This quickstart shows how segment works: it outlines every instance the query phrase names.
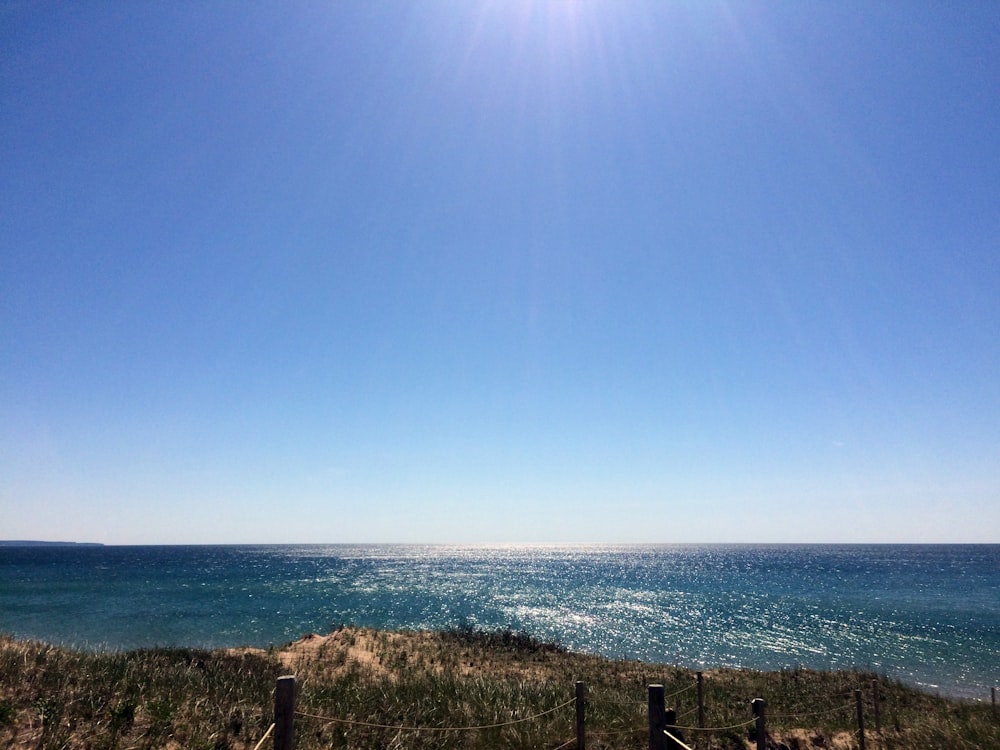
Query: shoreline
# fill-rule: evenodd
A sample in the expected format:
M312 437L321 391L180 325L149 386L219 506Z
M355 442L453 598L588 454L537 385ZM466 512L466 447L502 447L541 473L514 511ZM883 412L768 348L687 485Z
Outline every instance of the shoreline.
M33 643L48 647L97 656L110 654L127 655L150 651L168 651L240 654L277 654L284 664L295 655L307 655L322 651L325 644L338 633L347 632L377 634L384 638L422 640L465 633L474 638L501 633L509 634L513 638L533 643L548 651L578 658L614 664L630 664L640 666L647 671L662 669L682 670L689 673L743 672L748 674L775 675L793 672L806 672L818 674L872 674L885 681L898 683L909 689L931 697L960 702L990 703L992 685L981 685L979 690L963 690L909 681L889 673L858 665L833 668L794 664L773 668L758 668L738 665L714 664L692 667L670 662L656 662L627 657L615 658L584 650L573 650L557 642L541 640L527 632L508 629L481 630L465 627L433 629L388 629L345 623L325 634L309 632L281 644L270 643L266 646L249 644L206 646L175 643L167 644L154 643L130 648L120 648L64 643L0 632L0 643L4 638L21 643ZM372 663L371 651L357 654L358 663Z
M654 546L504 548L383 546L255 547L214 545L206 547L110 547L6 548L0 558L5 584L0 590L0 630L93 651L169 646L209 648L286 643L306 632L326 632L341 622L386 629L445 628L467 622L483 628L511 627L584 653L690 667L868 669L900 679L924 691L980 700L1000 673L1000 637L990 625L1000 613L992 596L1000 559L994 547L750 546Z
M272 649L245 647L222 649L159 648L93 654L0 635L0 745L11 747L162 747L171 750L197 746L251 750L269 728L277 677L295 674L299 750L319 750L334 747L367 748L554 748L566 743L572 721L574 685L583 682L588 732L603 739L591 746L608 750L634 750L647 734L649 685L657 685L688 734L706 733L699 747L717 750L752 747L750 701L766 700L769 741L795 747L851 749L856 730L855 698L873 726L878 705L882 723L878 734L899 746L1000 746L1000 726L984 703L936 696L865 671L789 669L772 672L723 668L703 671L700 686L695 672L679 667L579 654L513 631L393 631L344 626L324 635L313 633ZM694 725L703 710L705 723Z

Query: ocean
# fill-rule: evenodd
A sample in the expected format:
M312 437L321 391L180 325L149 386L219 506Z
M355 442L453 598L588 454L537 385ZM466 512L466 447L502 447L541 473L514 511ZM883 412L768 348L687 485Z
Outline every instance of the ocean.
M224 647L281 645L310 632L328 632L343 623L389 629L509 628L583 652L705 669L726 666L772 670L789 667L869 669L932 692L982 700L1000 680L1000 545L863 545L493 546L312 545L308 546L132 546L0 547L0 632L88 649L127 649L152 646Z

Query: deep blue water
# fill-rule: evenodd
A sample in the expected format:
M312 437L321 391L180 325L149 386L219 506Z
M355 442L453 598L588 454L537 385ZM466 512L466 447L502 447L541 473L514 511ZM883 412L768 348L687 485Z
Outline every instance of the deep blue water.
M465 625L522 630L576 650L694 667L735 666L770 669L799 665L820 668L863 667L942 693L983 698L1000 677L1000 545L866 546L607 546L521 547L360 546L0 547L0 632L74 646L121 649L155 645L218 646L283 644L308 632L326 632L340 624L417 629Z

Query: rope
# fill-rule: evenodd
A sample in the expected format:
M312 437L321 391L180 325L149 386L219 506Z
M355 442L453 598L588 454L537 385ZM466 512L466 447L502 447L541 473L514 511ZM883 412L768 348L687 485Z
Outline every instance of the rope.
M678 715L675 719L678 720L685 718L690 715L698 711L698 707L697 706L691 709L690 709L682 714Z
M588 698L587 703L591 705L601 705L624 706L640 707L647 704L643 701L614 701Z
M696 683L687 686L673 693L664 696L664 700L675 697L695 688L697 687Z
M424 727L401 725L387 725L322 716L299 711L294 714L304 717L331 723L339 723L372 728L387 729L402 731L429 731L433 732L462 731L468 731L498 728L531 721L564 708L575 703L575 698L553 708L528 717L492 724L457 727Z
M275 728L275 723L272 723L264 735L260 740L255 746L253 750L261 750L265 742L271 734Z
M756 717L742 723L730 726L720 727L703 727L681 726L674 726L675 729L687 731L702 731L706 732L725 731L739 729L756 723Z
M588 736L601 737L614 736L628 734L632 734L649 731L647 727L637 728L620 730L608 731L588 732Z
M646 702L641 700L625 701L616 701L588 698L589 703L605 705L645 706ZM697 687L697 683L693 683L663 697L665 702L668 699L673 698Z
M854 703L849 703L834 708L816 712L795 713L767 715L767 720L778 719L792 719L811 718L811 717L827 715L850 709L854 707Z
M690 746L686 744L681 740L666 730L663 730L663 733L672 740L684 750L694 750Z

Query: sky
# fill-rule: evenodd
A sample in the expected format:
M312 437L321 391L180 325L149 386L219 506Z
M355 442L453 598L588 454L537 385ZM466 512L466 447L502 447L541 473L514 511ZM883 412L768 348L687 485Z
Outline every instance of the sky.
M0 538L122 543L423 543L1000 542L1000 7L996 3L492 1L336 2L0 2Z

